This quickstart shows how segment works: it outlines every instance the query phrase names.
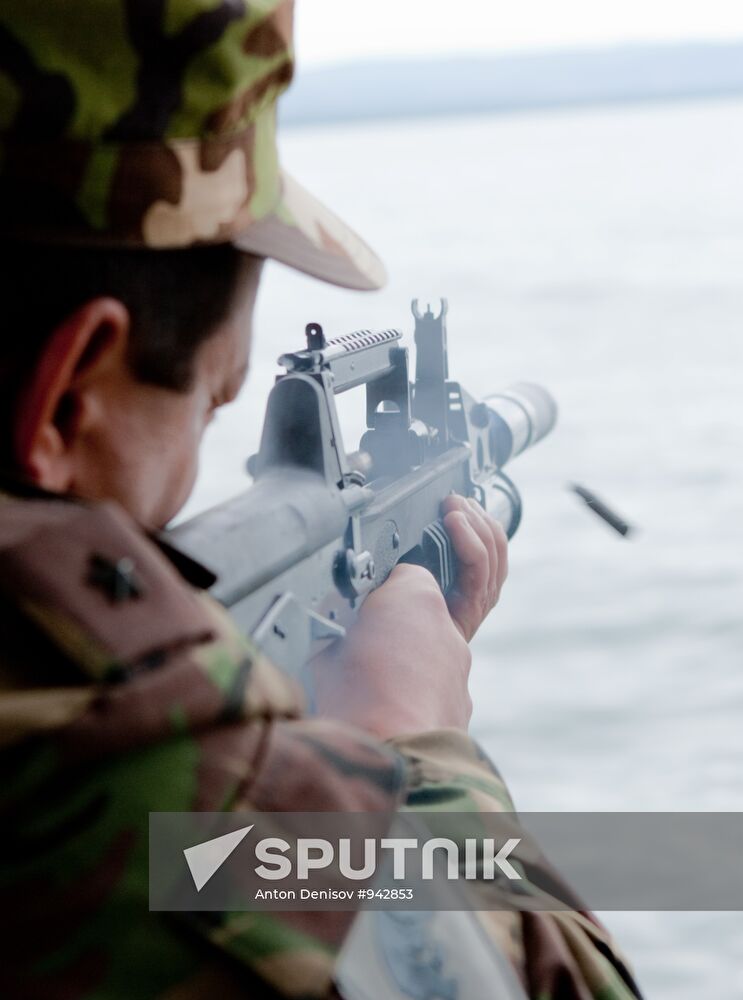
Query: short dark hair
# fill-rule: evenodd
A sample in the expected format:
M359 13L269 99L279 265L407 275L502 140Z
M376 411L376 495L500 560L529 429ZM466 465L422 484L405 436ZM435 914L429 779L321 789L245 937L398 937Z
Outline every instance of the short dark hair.
M19 390L30 374L47 339L60 322L86 302L101 295L113 296L125 304L131 316L129 360L133 372L139 380L177 391L187 391L191 381L196 350L228 315L240 284L240 276L257 261L228 244L164 250L33 245L16 242L0 243L0 406L2 463L7 466L8 431Z

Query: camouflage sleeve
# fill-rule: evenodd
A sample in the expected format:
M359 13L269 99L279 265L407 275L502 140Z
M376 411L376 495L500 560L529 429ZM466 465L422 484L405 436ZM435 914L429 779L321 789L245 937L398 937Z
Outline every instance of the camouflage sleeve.
M240 637L222 608L184 583L167 559L113 508L83 509L73 504L7 502L0 517L0 812L5 848L0 854L1 997L54 1000L234 997L325 997L331 992L335 957L352 914L216 914L190 922L148 912L148 826L151 811L290 810L393 811L402 797L403 773L399 754L362 733L336 723L300 719L302 700L296 687ZM122 559L135 568L138 596L112 594L113 573Z
M236 635L225 630L207 641L170 654L158 668L116 685L41 686L0 693L0 818L9 843L0 860L0 929L7 958L0 966L0 996L11 998L183 998L263 996L317 998L331 995L334 961L354 914L348 913L213 913L187 918L148 913L148 820L150 811L290 810L393 811L402 795L403 773L399 756L363 733L337 723L293 718L300 709L293 686ZM36 933L41 899L48 931ZM218 629L221 612L209 607Z
M478 918L495 945L509 957L529 996L541 1000L631 1000L641 996L626 961L606 930L576 900L576 908L529 912L503 908L479 911ZM515 812L515 807L501 775L477 743L459 730L442 730L388 741L407 762L406 808L414 810L439 810L451 812ZM573 901L573 895L538 852L523 867L529 880L527 890L544 897L545 893ZM511 857L518 861L518 849Z

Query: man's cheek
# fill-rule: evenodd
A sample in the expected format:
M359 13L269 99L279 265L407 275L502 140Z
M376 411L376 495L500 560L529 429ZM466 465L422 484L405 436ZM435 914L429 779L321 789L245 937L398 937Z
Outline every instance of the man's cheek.
M154 518L157 527L162 527L174 517L185 503L192 490L196 478L198 466L198 449L185 433L181 440L170 445L162 455L150 464L149 485L154 502Z
M171 507L176 507L170 516L174 516L187 500L194 486L198 471L198 444L196 443L181 455L180 460L171 477L167 500L169 500Z
M206 408L199 397L195 396L188 400L188 407L182 410L178 420L172 422L168 436L169 442L165 452L159 454L152 470L153 483L157 481L159 496L157 523L162 526L171 520L186 502L193 488L197 476L199 451L207 423Z

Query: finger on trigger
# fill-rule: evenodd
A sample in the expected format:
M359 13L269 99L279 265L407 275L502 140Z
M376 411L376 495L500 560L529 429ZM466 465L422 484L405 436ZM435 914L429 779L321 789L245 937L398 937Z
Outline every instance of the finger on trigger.
M468 501L462 496L458 494L449 494L441 503L441 508L442 515L455 511L459 511L463 514L467 512L469 508Z

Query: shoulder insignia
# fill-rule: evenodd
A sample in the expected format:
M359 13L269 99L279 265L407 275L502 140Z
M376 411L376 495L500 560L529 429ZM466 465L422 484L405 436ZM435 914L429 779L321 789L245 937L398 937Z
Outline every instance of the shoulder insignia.
M97 680L112 680L142 666L153 666L168 652L212 639L215 622L204 601L186 584L161 552L117 505L108 503L92 506L57 501L26 501L3 504L0 532L0 586L9 601L35 622L87 675Z

